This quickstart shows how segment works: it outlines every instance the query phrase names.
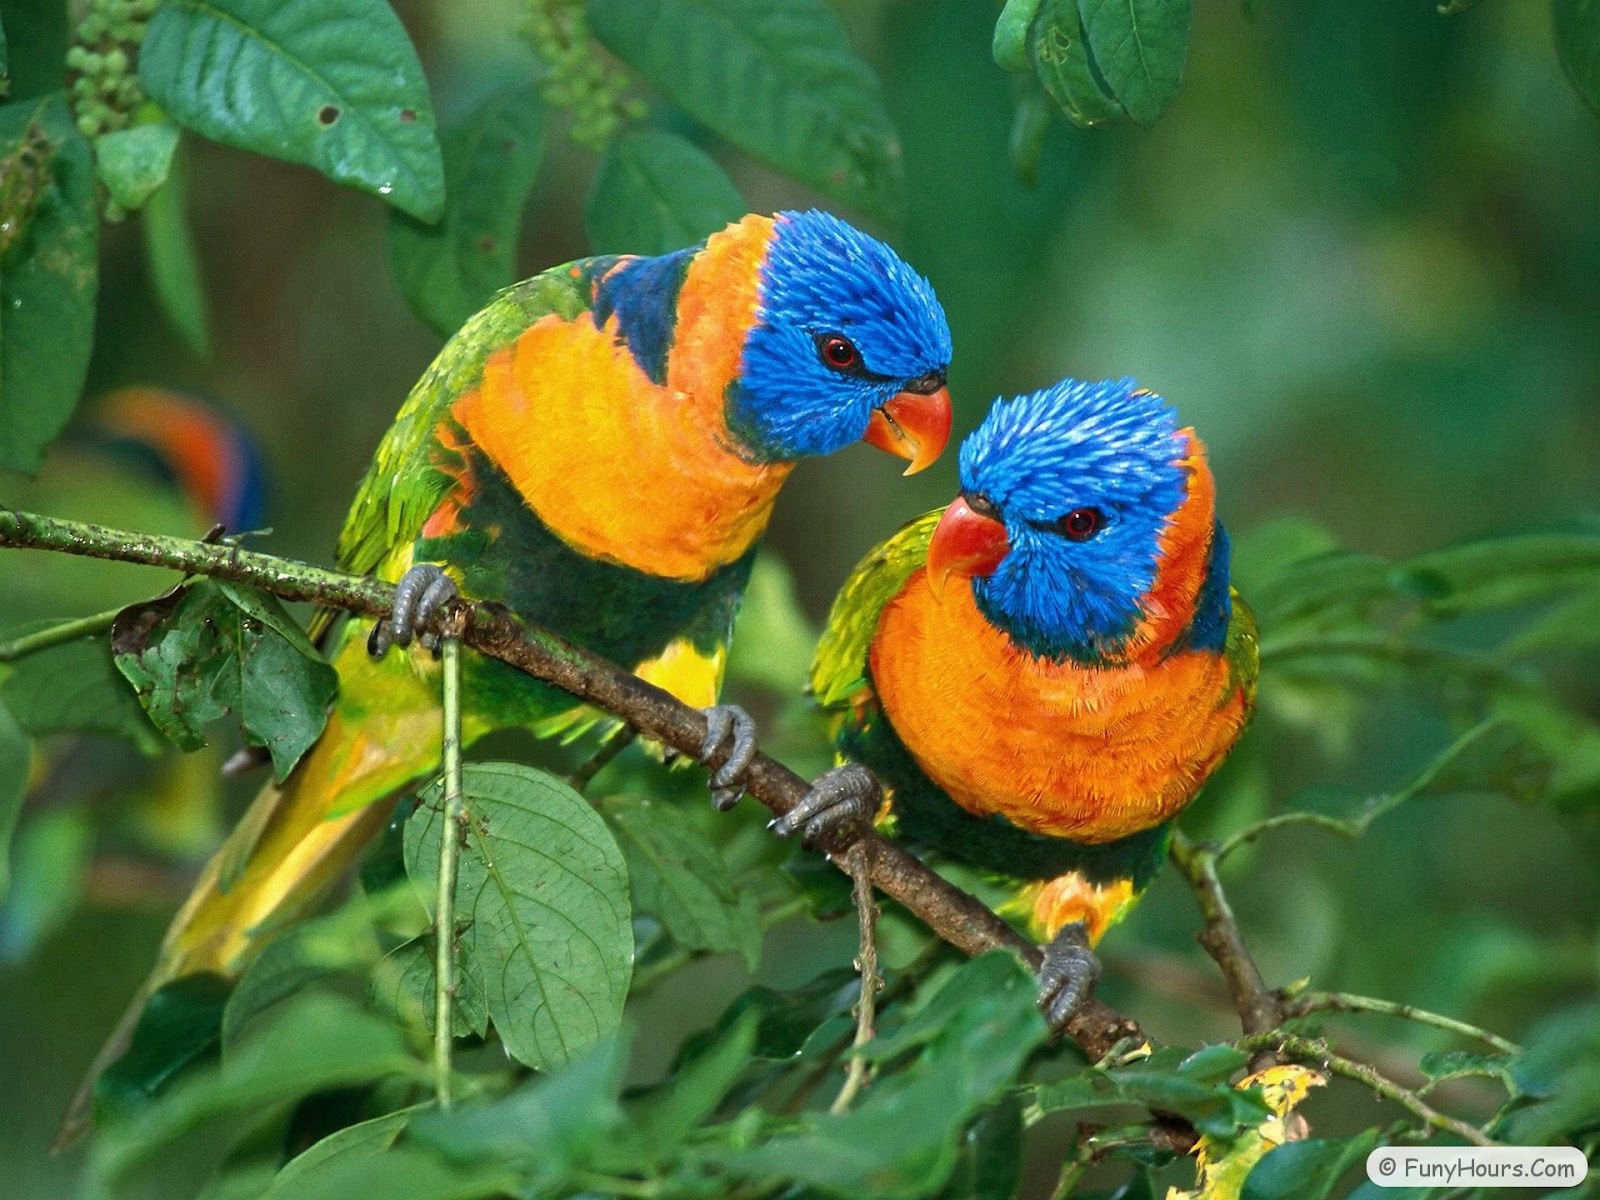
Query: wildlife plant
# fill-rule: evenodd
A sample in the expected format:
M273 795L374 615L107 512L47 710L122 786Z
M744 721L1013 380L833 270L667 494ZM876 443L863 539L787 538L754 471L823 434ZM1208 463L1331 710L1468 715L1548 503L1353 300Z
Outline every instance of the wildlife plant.
M1600 528L1592 523L1492 535L1394 559L1350 550L1312 522L1286 518L1243 533L1234 574L1261 624L1260 713L1234 757L1180 822L1166 877L1144 909L1107 939L1103 989L1053 1038L1035 1005L1038 951L988 906L999 894L981 873L924 865L873 831L837 831L823 847L791 847L765 830L833 760L825 727L799 692L816 632L777 556L759 559L733 637L729 688L763 717L746 801L725 815L704 803L701 714L554 636L464 598L439 617L442 774L404 799L341 900L282 929L236 983L195 975L161 988L86 1085L63 1133L89 1137L83 1184L89 1195L452 1200L506 1196L1064 1196L1305 1198L1350 1194L1368 1152L1384 1144L1570 1144L1600 1150L1600 1022L1591 963L1511 1037L1397 995L1371 996L1343 977L1278 978L1252 954L1252 927L1315 907L1294 863L1335 861L1356 890L1373 840L1428 837L1430 809L1486 795L1591 832L1600 789L1600 726L1571 702L1551 652L1597 642ZM392 278L417 318L447 336L516 275L519 221L556 131L594 164L583 223L592 253L660 253L700 240L751 207L716 158L742 152L818 196L892 228L905 203L903 154L878 80L825 0L527 0L515 24L528 67L441 122L408 32L385 0L95 0L81 6L0 4L0 466L34 472L76 408L93 350L102 229L137 217L152 300L195 354L211 345L211 311L187 222L185 165L196 138L303 165L388 204ZM0 954L26 961L81 901L98 828L152 814L139 789L212 742L246 746L281 781L318 737L340 684L287 602L312 602L369 620L390 611L392 587L279 556L268 533L220 529L182 539L0 507L0 604L83 614L83 576L52 551L163 568L173 586L155 596L147 572L92 613L0 627ZM1152 125L1177 95L1191 27L1190 0L1013 0L998 9L991 54L1015 87L1012 169L1032 178L1050 122ZM486 654L575 694L643 738L605 732L558 750L512 741L461 753L462 659ZM1600 106L1600 6L1552 0L1560 61L1586 101ZM1410 771L1346 788L1332 764L1358 762L1375 713L1402 708L1418 749ZM126 742L143 761L93 784L118 804L41 799L71 747ZM1157 924L1192 932L1212 963L1139 955ZM804 980L756 971L799 941L826 964ZM1172 1040L1173 1006L1209 1011L1211 1035ZM1419 892L1397 902L1445 923L1446 900ZM1306 758L1329 765L1327 781L1303 784Z

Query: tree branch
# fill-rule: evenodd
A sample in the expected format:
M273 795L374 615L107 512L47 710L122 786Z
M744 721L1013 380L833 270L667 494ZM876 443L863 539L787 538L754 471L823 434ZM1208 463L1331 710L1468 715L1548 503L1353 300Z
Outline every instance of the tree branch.
M1274 1029L1283 1021L1282 1007L1276 994L1268 988L1242 939L1234 914L1219 881L1216 869L1218 854L1214 846L1195 844L1180 832L1175 832L1171 849L1172 860L1193 887L1206 924L1197 940L1221 968L1245 1035L1261 1034Z
M372 618L388 615L393 603L394 585L221 544L135 533L0 508L0 547L49 550L149 565L241 583L290 600L309 601ZM704 717L666 692L545 630L524 625L502 607L465 605L461 643L550 683L622 720L638 732L714 769L722 759L699 759L706 728ZM1002 946L1019 955L1031 969L1038 970L1042 952L972 896L942 879L902 848L871 831L841 830L819 847L842 869L850 846L864 842L873 886L908 909L945 941L971 955ZM1091 997L1064 1029L1095 1060L1125 1039L1149 1040L1135 1021ZM783 815L807 794L808 783L779 762L758 753L745 776L747 792L775 814Z
M1321 1012L1367 1012L1392 1016L1456 1033L1482 1042L1507 1055L1515 1055L1522 1051L1518 1045L1488 1030L1439 1013L1392 1001L1342 992L1306 991L1287 997L1280 993L1285 1019L1291 1019Z

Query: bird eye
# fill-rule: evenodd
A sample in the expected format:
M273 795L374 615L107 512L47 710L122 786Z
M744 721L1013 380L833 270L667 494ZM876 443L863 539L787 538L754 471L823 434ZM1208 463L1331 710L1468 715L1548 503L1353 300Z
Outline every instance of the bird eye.
M1074 509L1059 520L1058 526L1062 534L1074 541L1087 541L1100 531L1104 524L1104 516L1100 509L1090 507Z
M823 362L833 370L846 371L858 366L860 362L859 352L850 341L840 335L827 335L819 340L820 352Z

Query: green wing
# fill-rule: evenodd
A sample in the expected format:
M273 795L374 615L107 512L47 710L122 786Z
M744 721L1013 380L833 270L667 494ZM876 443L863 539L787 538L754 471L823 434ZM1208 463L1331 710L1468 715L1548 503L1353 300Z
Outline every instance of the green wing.
M845 708L867 684L868 652L884 606L900 591L912 573L924 564L933 530L944 511L941 507L917 517L871 551L853 571L833 603L825 630L813 657L810 675L810 690L819 704L826 708Z
M1231 613L1224 649L1224 656L1231 670L1233 680L1244 692L1247 710L1254 708L1259 672L1259 639L1257 622L1252 609L1235 588L1230 587Z
M412 390L379 447L361 483L338 542L338 561L345 569L361 575L375 570L394 549L414 541L448 488L450 478L434 466L432 456L439 425L456 399L478 383L488 357L545 315L555 314L569 320L589 309L589 261L553 268L502 291L455 334Z

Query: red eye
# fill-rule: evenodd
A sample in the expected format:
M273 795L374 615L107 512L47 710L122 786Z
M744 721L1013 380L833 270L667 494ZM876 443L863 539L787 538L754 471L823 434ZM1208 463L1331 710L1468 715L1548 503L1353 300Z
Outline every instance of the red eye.
M1103 513L1097 508L1080 508L1072 511L1062 518L1059 523L1060 531L1068 538L1075 541L1085 541L1092 537L1102 528L1104 521Z
M821 340L820 351L824 364L836 370L847 370L856 366L859 362L859 353L850 341L839 335L829 335Z

